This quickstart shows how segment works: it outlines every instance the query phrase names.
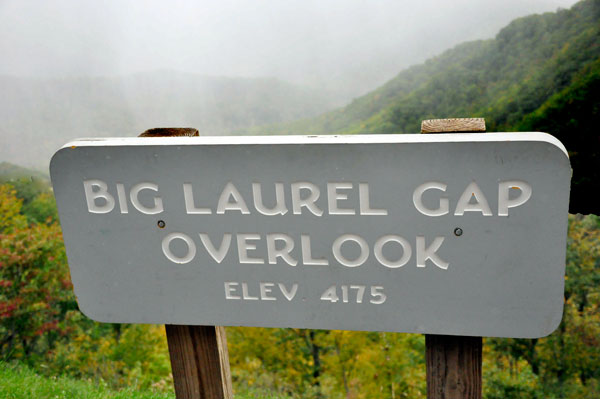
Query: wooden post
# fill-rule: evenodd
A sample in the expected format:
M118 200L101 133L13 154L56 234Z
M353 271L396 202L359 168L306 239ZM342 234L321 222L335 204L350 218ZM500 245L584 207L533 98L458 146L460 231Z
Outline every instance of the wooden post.
M482 337L451 336L443 335L426 335L426 365L427 399L481 399L482 395ZM422 121L421 133L486 132L484 118L456 118L454 119L438 119Z
M176 394L176 399L229 399L233 397L226 338L224 327L213 326L166 325L167 337Z
M175 390L177 399L229 399L233 397L226 338L225 327L215 326L165 325ZM158 137L199 136L198 130L191 128L158 128L145 131L138 137Z
M426 365L427 399L482 399L482 337L449 336L441 335L426 335Z

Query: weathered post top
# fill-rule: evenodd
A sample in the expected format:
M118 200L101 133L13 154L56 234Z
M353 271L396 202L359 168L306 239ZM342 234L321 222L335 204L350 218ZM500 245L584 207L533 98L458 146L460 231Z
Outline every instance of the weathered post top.
M190 137L199 136L199 131L194 128L153 128L147 130L139 135L139 137Z
M421 126L421 133L448 133L471 132L485 132L486 130L485 122L484 118L450 118L448 119L437 119L423 120Z

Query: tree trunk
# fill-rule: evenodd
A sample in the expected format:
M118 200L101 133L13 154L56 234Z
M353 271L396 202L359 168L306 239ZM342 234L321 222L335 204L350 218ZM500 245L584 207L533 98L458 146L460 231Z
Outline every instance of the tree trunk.
M314 330L309 330L309 339L312 351L313 367L313 385L316 390L316 397L321 398L322 396L320 384L321 363L320 358L320 347L316 344L315 337L316 334Z

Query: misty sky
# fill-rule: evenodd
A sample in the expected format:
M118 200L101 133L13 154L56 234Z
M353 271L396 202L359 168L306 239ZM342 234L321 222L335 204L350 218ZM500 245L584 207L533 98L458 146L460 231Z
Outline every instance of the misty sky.
M186 1L54 1L0 0L0 74L27 76L110 75L165 69L221 76L273 76L295 83L347 91L353 95L370 90L397 74L402 68L419 62L463 41L492 37L499 29L518 16L570 7L575 0L513 0L491 1L464 0L442 1L429 0L413 1L310 0Z

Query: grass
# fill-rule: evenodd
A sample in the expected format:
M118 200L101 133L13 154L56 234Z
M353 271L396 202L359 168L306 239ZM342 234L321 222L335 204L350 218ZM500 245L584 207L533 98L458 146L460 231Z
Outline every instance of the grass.
M40 399L110 399L174 399L175 395L171 393L141 392L128 389L114 391L104 384L64 377L47 377L39 375L25 366L0 362L0 398L7 399L29 399L33 398Z
M104 383L96 383L86 380L79 380L68 377L48 377L37 374L28 367L15 363L7 363L0 361L0 398L5 399L104 399L175 399L174 393L160 393L149 391L136 391L131 389L113 390ZM251 391L236 394L234 399L277 399L280 397L266 392Z

